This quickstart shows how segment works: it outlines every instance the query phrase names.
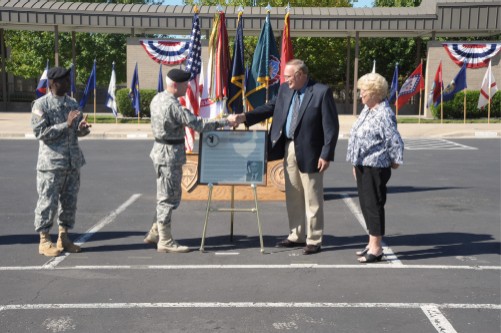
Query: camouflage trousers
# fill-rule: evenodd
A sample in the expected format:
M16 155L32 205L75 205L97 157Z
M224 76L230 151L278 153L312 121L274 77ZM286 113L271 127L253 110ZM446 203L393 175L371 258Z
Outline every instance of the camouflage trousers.
M157 190L157 202L154 222L160 223L166 225L171 223L172 211L180 205L182 190L181 191L182 172L182 165L155 165Z
M39 196L35 210L35 228L36 232L49 232L53 225L54 217L58 214L57 224L69 229L73 228L75 221L75 217L77 206L77 200L80 184L80 169L70 169L67 170L37 171L37 191Z

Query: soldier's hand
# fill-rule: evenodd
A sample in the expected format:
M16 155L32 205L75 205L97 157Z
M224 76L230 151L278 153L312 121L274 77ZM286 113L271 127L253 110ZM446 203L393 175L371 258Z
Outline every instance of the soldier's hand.
M90 128L91 126L92 125L87 122L88 114L85 114L83 119L79 124L79 129L81 129Z
M74 111L70 111L68 115L67 122L68 127L71 127L76 118L80 115L80 111L76 110L72 110Z

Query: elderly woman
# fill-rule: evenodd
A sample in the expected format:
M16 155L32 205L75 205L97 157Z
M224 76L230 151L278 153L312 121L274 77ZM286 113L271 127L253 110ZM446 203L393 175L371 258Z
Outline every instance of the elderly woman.
M357 86L360 91L361 101L365 106L357 120L352 127L347 152L347 160L353 164L353 174L356 180L360 204L369 234L369 244L362 250L355 253L360 257L358 261L362 263L380 262L383 256L382 237L385 233L385 207L387 189L386 185L391 176L391 169L397 169L403 162L403 142L397 129L396 118L386 99L388 91L388 83L380 74L370 73L361 77L358 81Z

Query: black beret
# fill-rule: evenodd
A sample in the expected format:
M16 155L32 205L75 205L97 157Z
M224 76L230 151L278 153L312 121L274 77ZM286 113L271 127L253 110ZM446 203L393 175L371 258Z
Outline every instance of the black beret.
M191 77L191 73L180 69L174 68L176 69L172 69L167 73L167 77L171 79L173 81L179 83L189 81L190 77Z
M58 79L65 77L70 74L71 69L69 68L67 69L63 67L52 67L54 68L50 68L47 75L48 79L53 79L51 80Z

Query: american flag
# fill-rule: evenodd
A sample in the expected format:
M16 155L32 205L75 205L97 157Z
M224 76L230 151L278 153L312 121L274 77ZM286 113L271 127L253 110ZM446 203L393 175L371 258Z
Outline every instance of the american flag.
M193 20L189 52L186 62L185 70L191 73L191 77L189 82L187 91L185 97L185 105L193 114L197 116L199 115L200 101L200 96L201 88L199 84L199 80L200 76L202 63L201 58L201 36L198 12L194 14ZM187 127L185 129L185 150L192 153L194 146L194 141L195 135L194 130Z

